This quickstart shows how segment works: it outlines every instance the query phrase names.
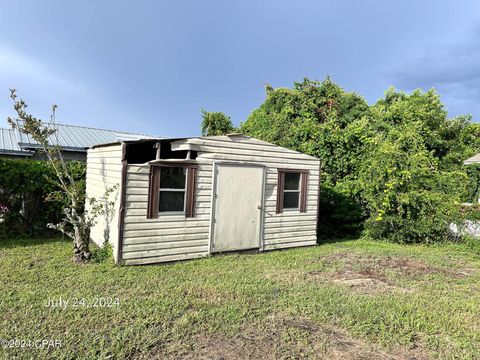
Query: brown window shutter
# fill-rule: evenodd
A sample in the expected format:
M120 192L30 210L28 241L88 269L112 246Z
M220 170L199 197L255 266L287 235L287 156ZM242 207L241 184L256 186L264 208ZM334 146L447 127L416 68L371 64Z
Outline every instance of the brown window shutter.
M279 171L278 173L277 194L276 213L278 214L283 212L284 192L285 177L285 173L283 171Z
M187 178L186 201L186 218L195 217L195 197L197 166L189 166L187 169Z
M160 178L160 168L155 166L150 166L149 179L148 201L147 210L147 218L151 219L158 217L159 200Z
M300 199L300 204L299 209L300 207L300 212L306 212L307 204L307 196L308 176L308 172L303 172L301 175L301 180Z

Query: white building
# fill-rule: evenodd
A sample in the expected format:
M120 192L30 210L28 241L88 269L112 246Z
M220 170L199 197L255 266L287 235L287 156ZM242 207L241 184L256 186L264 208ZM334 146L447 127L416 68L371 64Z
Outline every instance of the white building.
M115 204L114 217L100 219L91 232L92 240L100 245L109 240L114 249L115 262L123 264L147 264L203 257L216 253L254 249L259 251L312 245L316 244L317 213L318 209L320 161L314 157L241 135L208 137L125 141L95 146L87 151L87 197L102 197L106 188L119 184L119 191Z

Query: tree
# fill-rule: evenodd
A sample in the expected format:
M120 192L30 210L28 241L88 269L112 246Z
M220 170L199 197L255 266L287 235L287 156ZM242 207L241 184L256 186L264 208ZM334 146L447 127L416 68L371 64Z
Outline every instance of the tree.
M328 236L354 232L365 228L370 235L400 241L431 241L445 232L447 220L455 217L454 210L462 199L466 200L464 159L480 151L480 125L472 124L470 116L462 116L449 119L438 94L433 89L426 92L416 90L409 94L397 91L392 87L385 92L385 96L370 107L359 94L346 92L328 78L321 82L306 79L294 85L291 89L266 87L266 99L241 126L241 131L248 135L318 157L322 163L320 207L319 215L320 232ZM480 177L471 175L473 180Z
M251 114L245 122L241 124L241 131L246 134L269 142L318 157L322 162L322 171L324 180L333 185L353 172L364 148L365 135L361 129L366 127L364 118L369 110L368 104L358 94L346 92L328 77L322 82L310 80L306 77L301 83L294 83L293 89L266 87L266 98L263 104Z
M358 191L363 198L368 217L365 226L367 235L376 239L387 239L399 243L434 242L445 238L449 224L458 220L461 195L465 191L466 177L462 171L445 171L440 169L438 160L432 151L428 151L425 140L422 135L423 124L418 121L393 127L388 133L379 133L371 144L369 154L362 164L357 181Z
M26 112L27 105L23 99L18 99L15 89L11 89L11 96L18 119L7 118L11 127L28 135L37 142L46 156L48 164L54 172L56 185L60 189L49 194L49 199L61 202L64 220L57 224L50 224L51 227L60 231L73 240L74 262L86 262L90 257L89 244L91 227L95 225L97 216L112 211L113 203L109 201L110 195L116 190L116 186L107 189L101 199L90 198L86 200L84 185L81 181L76 181L75 177L72 172L72 168L67 165L63 158L61 148L56 144L51 144L50 139L55 139L55 114L57 106L53 105L50 121L45 122ZM89 202L90 211L85 210L85 201Z
M370 108L369 120L372 138L358 172L356 192L361 197L367 218L365 225L366 233L373 238L388 239L398 242L431 242L444 238L449 224L458 220L460 203L466 200L467 175L462 165L465 158L478 151L478 141L475 141L476 126L471 123L469 117L460 117L449 119L438 94L433 89L426 92L417 89L410 94L396 91L392 86L385 92L385 96Z
M348 186L348 180L356 175L358 166L361 162L369 139L370 126L367 117L370 108L363 98L354 92L348 93L327 77L323 82L313 81L306 78L301 82L296 82L292 89L284 88L274 89L270 86L266 85L266 99L241 125L241 131L247 135L320 158L322 164L321 181L320 219L321 233L331 235L332 228L337 235L356 232L361 228L363 214L358 201Z
M233 132L236 130L232 123L231 118L222 112L208 112L201 108L202 118L201 128L202 132L202 136L212 136L225 135Z

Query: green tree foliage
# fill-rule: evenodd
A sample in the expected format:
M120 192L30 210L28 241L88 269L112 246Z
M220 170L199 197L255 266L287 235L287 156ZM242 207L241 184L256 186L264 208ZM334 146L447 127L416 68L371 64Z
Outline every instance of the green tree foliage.
M364 147L363 142L368 139L363 135L367 124L364 118L368 111L368 105L363 98L355 93L347 93L328 78L322 82L314 81L307 79L300 83L295 83L292 89L266 87L266 101L250 115L246 122L241 124L241 131L251 136L318 157L322 160L324 179L333 184L342 179L353 171Z
M374 238L387 239L397 242L433 242L442 238L449 223L457 219L461 194L465 192L466 176L462 171L443 171L439 169L439 162L432 152L427 150L425 140L422 136L422 122L417 122L395 126L389 131L378 136L370 147L369 154L361 165L357 182L358 189L364 202L368 218L366 224L366 233Z
M241 124L241 132L251 136L318 157L322 162L322 170L320 216L321 233L331 235L330 230L350 233L360 230L363 216L358 201L353 195L350 187L344 184L355 177L369 139L368 104L358 94L346 92L328 78L321 82L305 79L300 83L295 83L292 89L266 87L266 98L263 104L250 115L246 122Z
M408 94L390 88L375 105L369 106L362 97L355 93L347 93L328 78L321 82L305 79L300 83L294 83L293 89L266 87L266 99L241 126L241 131L248 135L318 157L322 162L319 232L331 237L332 231L338 235L363 229L371 236L401 242L433 241L442 238L449 222L457 220L459 204L467 198L467 176L463 161L480 150L480 126L472 123L469 115L449 119L438 94L433 90L425 92L418 90ZM471 179L477 175L472 171Z
M225 135L234 132L235 128L232 123L231 118L222 112L208 112L201 108L202 118L201 128L203 136L212 136Z

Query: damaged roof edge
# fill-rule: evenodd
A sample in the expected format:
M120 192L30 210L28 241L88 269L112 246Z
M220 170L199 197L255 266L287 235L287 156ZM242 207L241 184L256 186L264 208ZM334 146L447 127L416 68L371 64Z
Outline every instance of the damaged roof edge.
M165 141L176 141L194 139L210 138L229 137L235 137L240 136L248 138L252 138L250 136L238 133L231 134L222 135L208 136L199 136L177 137L170 137L172 138L164 137L153 138L135 139L124 139L113 142L106 143L93 145L88 149L94 149L94 148L110 146L123 143L134 143L147 142L154 141L152 142Z
M106 147L114 145L116 145L124 143L128 144L133 143L152 142L167 141L172 141L189 139L192 137L173 138L169 138L163 137L161 138L152 138L125 140L121 140L113 142L98 144L90 147L87 149L93 149L101 147Z
M74 152L86 152L88 148L89 147L74 147L60 146L61 150L69 152L69 151ZM42 146L38 144L24 143L19 143L19 146L26 151L30 149L34 150L38 149L42 149ZM54 147L53 144L52 147Z

